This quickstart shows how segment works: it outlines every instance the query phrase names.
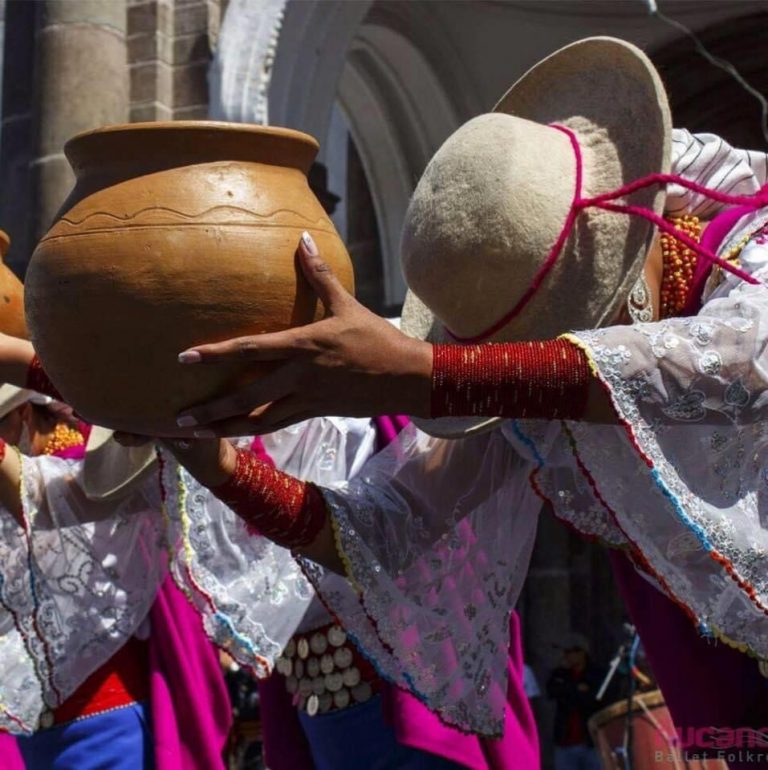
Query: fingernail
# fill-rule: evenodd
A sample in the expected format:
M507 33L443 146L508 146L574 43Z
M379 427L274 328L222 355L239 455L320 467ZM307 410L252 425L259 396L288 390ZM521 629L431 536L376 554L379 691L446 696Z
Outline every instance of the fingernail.
M216 434L212 430L204 429L194 431L193 435L197 438L206 439L211 438L215 438Z
M316 244L314 240L308 231L304 231L302 234L302 240L310 256L319 256L319 251Z
M178 427L186 428L187 427L192 427L197 425L197 421L194 416L190 415L182 415L178 417L176 422Z
M186 364L199 363L202 359L201 354L197 351L192 350L190 351L184 351L178 355L178 362L182 364Z

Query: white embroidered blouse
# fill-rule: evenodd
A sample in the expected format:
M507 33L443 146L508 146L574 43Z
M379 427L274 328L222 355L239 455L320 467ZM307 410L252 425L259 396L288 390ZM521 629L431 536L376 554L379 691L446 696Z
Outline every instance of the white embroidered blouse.
M741 254L741 267L761 281L750 286L731 276L709 293L698 316L577 333L574 338L582 345L610 393L621 422L620 427L571 422L506 421L490 433L460 440L435 440L411 429L394 445L370 461L356 479L325 491L351 581L358 587L358 597L321 590L325 599L387 678L417 694L449 723L484 734L500 734L506 691L507 618L525 578L542 500L548 500L557 516L584 534L598 537L610 545L634 549L649 565L657 584L694 615L703 633L715 634L758 656L768 659L768 354L768 241L760 231L768 217L767 210L739 221L722 250L752 234ZM702 184L741 194L757 191L766 181L766 155L735 150L716 136L674 132L673 170ZM714 215L719 206L674 185L669 191L668 209Z
M151 475L119 503L99 503L86 499L80 486L83 462L49 457L23 458L21 491L25 526L20 526L9 512L0 507L0 729L15 733L35 731L45 710L59 705L134 634L142 635L158 587L169 573L200 613L207 635L258 676L268 676L276 659L309 610L323 622L327 615L314 599L314 590L289 552L262 537L249 535L241 520L167 456L163 455L162 474ZM330 483L354 473L374 451L375 430L368 420L325 418L309 421L264 438L266 449L285 471L318 483Z

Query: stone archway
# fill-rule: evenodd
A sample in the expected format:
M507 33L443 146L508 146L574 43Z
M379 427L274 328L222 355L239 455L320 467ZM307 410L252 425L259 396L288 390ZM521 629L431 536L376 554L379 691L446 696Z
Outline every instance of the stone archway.
M415 184L432 155L448 135L460 125L461 116L449 97L434 68L417 44L392 26L383 23L372 13L360 27L351 45L338 87L337 101L345 116L366 174L379 228L383 261L383 298L386 305L398 305L405 296L405 285L399 265L399 240L406 209ZM430 110L424 110L424 104L430 104Z

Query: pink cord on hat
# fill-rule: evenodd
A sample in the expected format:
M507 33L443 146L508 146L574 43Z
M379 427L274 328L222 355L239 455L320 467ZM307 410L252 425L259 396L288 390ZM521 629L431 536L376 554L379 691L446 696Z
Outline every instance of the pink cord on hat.
M476 336L462 337L446 329L447 333L457 342L468 343L479 342L496 333L516 317L531 300L556 262L580 212L588 208L594 208L641 217L653 223L662 231L675 237L711 264L715 264L751 284L760 284L757 279L721 258L676 228L661 216L644 207L612 202L617 199L653 185L665 185L675 182L710 199L726 204L737 204L756 209L768 206L768 192L763 191L747 196L735 196L719 192L685 179L679 175L655 173L629 183L613 191L588 198L582 197L583 161L578 139L573 131L557 123L550 126L566 134L570 141L576 160L576 174L574 195L569 211L558 238L544 261L535 274L529 286L513 308L486 330Z

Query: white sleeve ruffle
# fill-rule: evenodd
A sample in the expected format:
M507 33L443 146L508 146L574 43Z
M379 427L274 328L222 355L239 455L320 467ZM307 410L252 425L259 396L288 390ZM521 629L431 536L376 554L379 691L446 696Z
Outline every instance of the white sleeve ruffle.
M117 504L96 503L86 499L78 486L83 463L43 457L23 460L24 527L6 511L0 508L0 728L13 732L34 731L44 710L58 706L94 671L104 664L138 629L148 615L157 590L170 569L174 579L200 613L204 627L210 638L258 676L268 676L275 658L296 629L314 593L292 554L262 537L250 535L238 517L169 458L164 458L161 485L159 474L148 477L130 496Z
M10 513L0 508L0 729L23 733L34 730L44 709L56 707L121 647L146 619L157 590L169 571L199 613L208 636L259 677L269 675L275 658L298 627L315 593L292 554L260 536L251 535L238 517L176 463L171 456L161 452L161 471L148 477L120 502L99 503L87 499L81 491L82 462L47 457L23 458L21 487L25 526L19 526ZM264 438L265 448L281 467L300 477L326 484L346 477L373 452L376 431L368 420L320 418Z
M537 473L556 510L587 534L595 523L581 506L566 505L575 486L563 485L564 459L571 452L570 465L600 515L612 541L625 544L672 598L684 607L705 633L712 633L762 658L768 658L768 427L768 287L727 281L709 300L697 316L634 326L614 327L573 336L587 352L621 419L621 428L570 422L562 427L559 444L564 448L557 457L542 445L543 462ZM764 280L768 274L768 248L757 240L742 253L742 267Z
M352 481L323 491L332 514L340 550L356 592L317 589L325 601L385 678L412 692L450 724L488 735L501 734L506 696L508 619L524 580L535 535L540 502L528 484L527 465L511 449L500 430L458 441L431 439L411 426L389 447L374 457Z
M89 502L81 492L78 481L82 463L43 457L34 459L23 458L21 490L24 522L21 527L7 511L0 508L0 630L2 674L0 678L0 728L14 731L35 729L43 708L57 705L123 645L145 618L165 573L159 491L148 488L115 506Z

